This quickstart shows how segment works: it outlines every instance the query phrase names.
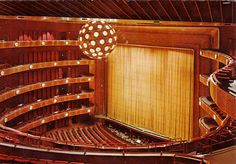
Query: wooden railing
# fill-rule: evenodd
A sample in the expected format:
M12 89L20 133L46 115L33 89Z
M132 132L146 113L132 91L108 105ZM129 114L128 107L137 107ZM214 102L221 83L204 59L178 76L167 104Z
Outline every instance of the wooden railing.
M94 107L90 107L88 108L84 108L68 110L56 113L50 115L45 117L41 117L40 119L32 120L26 124L17 128L17 130L24 132L30 131L29 130L39 126L43 124L44 124L60 119L67 117L70 117L83 114L90 114L94 113Z
M42 89L40 88L45 88L55 86L66 84L80 83L94 81L94 77L92 76L81 76L83 77L70 78L58 79L50 81L46 81L32 84L18 87L19 88L9 89L0 93L0 102L4 101L15 96L28 92L35 90Z
M79 150L83 149L88 150L102 150L127 151L163 151L176 152L174 151L188 153L194 151L203 152L207 153L213 149L205 151L204 147L211 148L215 145L224 145L225 142L232 142L234 138L232 137L236 134L236 129L235 122L231 125L231 120L229 121L225 121L223 125L215 130L207 133L200 137L194 139L190 141L172 141L152 143L143 145L135 145L121 144L117 142L112 142L115 144L106 145L102 144L96 145L91 144L82 142L78 143L72 141L68 141L56 140L38 136L36 136L25 133L20 132L17 130L0 125L0 126L4 131L1 132L2 137L9 142L18 143L26 145L34 145L40 147L47 147L47 149L52 149L63 147L63 150L75 150L79 149ZM103 132L106 137L110 136ZM223 130L222 127L226 127Z
M206 86L209 86L209 76L205 74L200 74L199 81Z
M233 62L233 58L226 54L220 52L209 50L201 50L200 53L201 56L207 58L211 59L224 64L227 65Z
M0 44L0 49L12 48L16 48L31 47L39 47L56 46L79 46L80 41L74 40L37 40L33 41L1 41Z
M236 137L235 121L236 117L236 88L233 86L236 81L236 65L234 59L230 56L226 54L210 50L200 50L200 55L202 56L223 64L218 64L218 66L225 65L211 74L209 77L204 75L200 75L200 82L204 84L209 87L210 93L210 97L199 97L199 104L212 118L206 116L201 118L202 122L204 118L209 123L209 127L203 127L204 122L198 126L202 129L207 133L202 134L200 141L198 138L193 139L193 143L198 140L198 148L202 151L210 152L216 149L222 148L225 145L231 144L235 141ZM213 123L216 121L218 124L218 126L214 127L216 123Z
M23 162L31 162L40 163L38 162L47 163L66 163L73 162L106 163L122 163L124 162L131 163L137 160L143 162L147 161L150 163L154 163L157 161L161 161L164 163L192 163L207 164L210 162L199 157L183 154L178 153L160 152L151 152L147 153L137 152L133 153L123 152L112 152L82 151L73 151L53 150L45 148L37 148L29 146L23 146L15 144L8 143L4 143L0 142L0 148L1 152L8 152L10 149L12 155L3 155L5 156L0 155L0 160L2 156L6 161L6 162L10 161ZM35 158L36 154L41 158ZM22 156L22 152L24 152L24 159ZM133 159L136 158L136 160Z
M212 75L211 77L210 86L210 94L213 100L221 110L228 114L233 118L236 119L236 96L235 96L231 94L226 90L222 89L217 83Z
M0 124L3 124L23 114L32 110L33 110L46 106L53 104L58 103L75 100L90 98L94 96L94 92L90 92L92 93L81 93L72 95L58 96L53 98L40 101L29 104L23 105L25 106L15 108L10 110L7 110L5 114L0 118Z
M112 138L117 140L117 142L113 142L113 144L107 145L98 144L96 145L86 142L90 140L88 138L84 139L85 143L78 143L70 141L66 141L62 139L58 140L56 140L40 136L37 136L22 132L18 130L7 127L0 125L0 127L5 130L1 130L1 131L2 138L4 138L9 142L17 143L26 145L35 143L34 144L35 146L42 147L46 146L51 149L55 149L59 147L63 146L65 150L71 150L84 148L85 149L93 149L114 150L153 150L156 148L164 148L167 146L172 146L171 142L154 143L146 145L132 145L128 144L117 138L113 136L112 137ZM65 117L65 113L64 112L63 117L64 118ZM42 121L38 123L42 124ZM82 136L85 138L88 136ZM179 142L175 142L176 145ZM43 121L45 123L46 123L46 119L45 122ZM80 130L82 129L77 129Z
M211 96L212 98L219 108L228 114L235 119L236 118L235 109L235 96L231 95L226 90L221 88L220 84L217 80L214 74L210 76L210 80L206 77L202 78L203 83L208 84L209 80ZM155 145L141 146L131 146L127 147L113 146L101 146L80 145L76 145L72 142L53 141L49 139L38 137L37 139L40 139L40 142L49 142L47 144L51 146L48 152L52 152L54 147L55 149L59 145L65 145L71 148L80 147L101 149L114 150L137 150L159 148L166 149L171 146L176 145L180 145L180 142L173 142L169 141L165 143ZM84 98L88 98L91 93L87 94L83 93L82 94L74 95L64 96L34 103L24 106L5 115L0 120L2 124L12 119L18 115L37 108L51 104L56 103L78 99L78 95L79 95L79 99ZM2 69L0 75L4 76L24 71L35 69L76 65L91 64L89 60L78 60L76 61L60 61L41 63L37 63L7 68ZM62 46L59 44L63 44L65 46L74 46L79 43L76 41L71 41L70 43L66 41L34 41L32 42L6 42L0 43L0 47L3 48L27 47L36 46ZM84 109L85 110L78 109L78 111L72 111L64 112L39 119L41 120L34 121L20 128L19 130L26 131L32 128L48 122L66 117L69 117L83 113L88 113L88 110ZM217 53L208 51L201 51L201 55L218 61L224 64L230 64L233 60L228 56L221 53ZM221 126L216 131L210 132L200 137L186 143L185 143L189 145L193 143L196 143L212 136L213 136L221 130L221 128L225 126L225 121L221 122L223 120L217 120ZM31 136L24 133L21 133L20 137L27 136L27 139L32 140L32 142L37 142L35 137L36 136ZM38 152L42 148L34 148L26 149L29 147L26 146L22 149L27 150L32 150L37 149ZM11 144L11 148L19 149L22 147L17 145ZM17 93L25 92L22 87ZM17 134L20 132L17 131L13 131ZM44 87L47 87L46 81ZM42 87L42 83L38 84ZM6 139L9 134L6 134ZM42 152L45 152L44 148ZM82 155L85 155L84 151ZM4 146L4 144L1 145Z
M226 113L231 117L235 119L236 119L236 95L226 87L229 85L229 81L232 80L236 81L236 78L232 74L236 74L235 73L232 69L231 75L224 71L224 69L228 71L227 67L229 67L232 65L233 68L236 67L234 59L228 55L219 52L208 50L201 50L200 55L204 57L212 59L222 63L226 65L226 66L220 69L220 71L225 72L224 74L225 78L224 83L221 82L221 79L218 79L217 72L218 74L219 70L217 70L209 77L209 81L210 95L213 100L219 108L221 110ZM236 89L232 88L235 92L236 94Z
M223 125L223 122L228 120L226 119L229 119L229 115L228 117L227 114L221 111L217 106L211 99L210 97L200 97L199 99L199 103L202 108L203 109L217 122L219 126Z
M92 60L83 59L81 60L73 60L55 61L47 62L35 63L22 65L11 67L4 69L0 70L0 77L1 77L17 73L22 72L33 70L40 69L50 68L57 67L73 66L84 65L89 65L94 64L94 61Z
M28 48L41 47L39 48L48 47L69 47L74 48L79 47L80 41L76 40L54 40L54 37L52 33L46 33L41 36L39 32L37 35L39 37L35 40L35 35L31 36L31 34L21 34L16 38L16 41L0 41L0 49ZM26 64L28 60L24 61L24 65L16 65L12 66L7 64L2 64L0 71L0 77L10 76L10 75L23 72L28 71L51 68L66 67L88 65L90 74L91 68L93 70L95 64L94 60L85 59L81 59L80 55L77 60L61 60L53 59L56 61L38 62ZM27 112L43 107L57 103L76 100L91 98L93 102L94 96L94 90L87 91L82 89L82 93L73 95L60 96L45 100L41 100L33 103L19 106L13 109L8 109L3 112L0 119L0 123L4 124L21 115ZM90 82L90 81L94 82L94 76L89 75L76 78L68 78L52 80L49 78L50 81L38 82L33 84L29 84L24 86L20 86L15 88L7 88L3 89L0 95L0 102L2 102L16 96L32 91L44 88L56 86L61 85L77 83ZM94 106L92 107L85 107L82 109L89 109L86 111L90 114L94 113ZM74 113L71 111L65 115L71 116L76 114L80 115L82 110ZM55 38L60 39L57 35ZM89 83L92 87L94 84ZM61 117L59 113L58 120L60 116Z

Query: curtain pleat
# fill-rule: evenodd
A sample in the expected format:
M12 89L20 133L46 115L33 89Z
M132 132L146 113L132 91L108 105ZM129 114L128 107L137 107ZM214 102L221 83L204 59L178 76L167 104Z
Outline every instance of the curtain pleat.
M180 49L154 48L146 48L131 46L118 46L112 54L108 58L108 116L131 125L147 129L172 138L190 139L192 136L193 98L194 81L194 56L192 50Z

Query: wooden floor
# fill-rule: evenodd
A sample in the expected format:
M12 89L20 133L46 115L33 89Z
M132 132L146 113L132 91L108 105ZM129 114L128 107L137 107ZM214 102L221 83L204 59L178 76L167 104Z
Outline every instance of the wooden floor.
M236 146L234 146L218 151L214 152L211 154L207 155L204 157L205 159L210 161L211 164L235 164L236 162Z

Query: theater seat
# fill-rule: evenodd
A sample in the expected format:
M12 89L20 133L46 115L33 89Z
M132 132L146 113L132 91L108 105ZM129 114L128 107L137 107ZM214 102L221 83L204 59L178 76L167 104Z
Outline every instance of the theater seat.
M218 126L218 125L214 119L208 116L206 116L199 119L199 126L203 134L208 132L211 131L215 130Z

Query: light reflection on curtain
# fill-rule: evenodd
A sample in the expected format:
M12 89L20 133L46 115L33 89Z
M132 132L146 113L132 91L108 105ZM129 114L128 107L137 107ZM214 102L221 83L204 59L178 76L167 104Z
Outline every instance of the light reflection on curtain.
M192 120L193 114L192 112L193 104L194 56L191 50L170 49L162 48L147 48L127 46L118 46L108 59L108 116L131 125L147 129L172 138L190 139L192 136Z

